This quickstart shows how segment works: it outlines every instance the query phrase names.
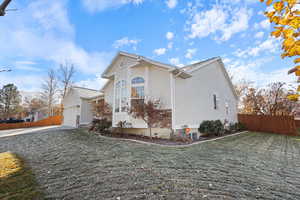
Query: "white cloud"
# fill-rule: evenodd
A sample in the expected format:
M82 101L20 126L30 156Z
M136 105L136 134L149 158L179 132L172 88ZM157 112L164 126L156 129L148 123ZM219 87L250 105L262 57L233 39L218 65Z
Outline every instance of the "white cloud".
M199 38L208 36L209 34L214 33L219 30L219 28L224 26L225 23L227 18L227 14L219 7L218 6L214 6L211 10L209 10L197 13L193 16L193 22L190 27L190 31L191 31L190 37L193 38L199 37Z
M258 38L262 38L264 36L264 32L260 31L261 32L257 32L254 37L260 39Z
M232 17L231 22L230 24L226 25L222 31L223 33L221 40L225 41L231 38L234 34L247 30L249 25L248 24L251 14L251 12L245 8L242 8Z
M180 59L178 58L170 58L169 61L171 64L176 66L181 67L184 65L180 63Z
M93 74L102 72L109 62L113 55L109 52L88 51L75 43L75 30L68 17L66 0L57 1L47 0L37 0L30 3L26 6L21 6L23 11L15 15L8 15L0 21L0 31L2 35L0 38L0 44L10 44L8 45L0 45L0 60L15 60L15 58L26 60L30 60L30 62L34 62L38 61L44 63L49 63L53 66L56 66L60 63L67 61L74 63L77 72L93 75ZM39 88L40 86L39 76L30 76L30 79L19 77L16 73L14 78L10 79L10 82L19 83L22 88L30 90L33 88ZM31 66L27 66L34 63L26 63L23 61L19 61L15 64L17 69L32 71L36 70ZM45 71L49 65L45 66L39 66L41 70ZM27 80L27 84L22 84L19 80ZM1 79L2 85L7 79Z
M166 37L168 40L172 40L174 37L174 33L172 32L168 32L166 33Z
M35 72L42 71L40 68L28 65L17 65L15 68L19 70L32 71L37 71Z
M247 30L249 25L249 21L252 14L252 12L246 8L235 8L228 6L215 5L209 10L194 11L190 13L191 21L187 21L187 30L190 32L189 37L192 38L201 38L206 37L210 35L214 35L213 39L218 40L225 41L230 39L234 34Z
M186 58L191 59L192 59L194 55L197 51L197 49L195 48L191 49L187 49L187 51L185 55Z
M262 42L260 44L253 47L250 47L244 50L239 49L233 53L236 56L242 58L246 58L250 56L258 56L263 53L275 53L279 50L280 44L280 40L272 37L269 37L269 38Z
M166 52L166 48L158 48L160 49L156 49L152 52L154 52L154 54L159 55L164 55Z
M168 8L172 9L175 8L178 3L178 1L176 0L167 0L166 3L168 7Z
M19 90L33 91L37 91L40 90L40 87L43 80L43 77L39 74L34 75L32 74L26 74L26 76L22 74L20 75L14 74L13 70L12 72L4 73L0 73L0 86L7 84L12 83L17 86Z
M268 19L264 20L260 21L262 22L256 23L254 24L254 28L257 29L264 29L269 30L271 26L271 25Z
M128 37L124 37L120 39L115 41L113 44L113 47L116 48L121 48L125 46L132 46L135 51L137 46L137 45L140 41L141 40L133 39L129 39Z
M23 61L16 61L15 63L18 65L35 65L36 63L36 62L25 60L21 60Z
M169 42L167 46L168 49L172 49L173 47L173 42Z
M86 80L79 81L74 83L74 85L82 87L90 88L91 89L100 90L107 81L107 79L102 79L100 75L96 76L95 78L91 78Z
M103 11L107 9L118 8L127 4L131 4L130 3L137 5L141 4L145 0L81 0L84 6L88 11L92 13L99 12Z
M233 74L233 82L237 82L244 79L244 80L248 80L253 81L255 85L259 87L263 87L271 83L280 81L281 82L285 82L289 84L293 84L295 81L295 77L293 76L288 75L287 72L290 68L284 68L278 69L271 71L263 71L264 66L274 58L270 57L267 57L265 58L261 58L253 60L247 62L243 60L233 60L226 64L226 67L229 73L229 74Z
M278 50L279 44L279 40L276 39L272 37L269 38L257 46L249 49L248 52L249 55L252 56L257 56L261 53L265 51L269 52L274 53Z

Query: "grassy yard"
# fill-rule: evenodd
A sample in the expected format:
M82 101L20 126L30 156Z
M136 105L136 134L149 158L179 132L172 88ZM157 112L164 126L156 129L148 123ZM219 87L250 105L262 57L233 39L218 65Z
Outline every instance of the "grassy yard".
M258 133L247 133L189 147L163 147L141 144L109 138L101 138L81 129L77 130L54 131L9 137L0 139L0 151L13 151L26 159L31 167L41 188L45 193L45 198L54 199L109 199L114 200L119 199L123 200L142 199L152 200L167 199L173 200L190 199L273 199L300 199L300 144L299 137L289 137L281 135Z
M28 199L28 200L41 198L41 193L38 191L37 186L32 173L31 170L25 167L23 161L14 154L9 152L0 153L0 199L8 200L9 199Z

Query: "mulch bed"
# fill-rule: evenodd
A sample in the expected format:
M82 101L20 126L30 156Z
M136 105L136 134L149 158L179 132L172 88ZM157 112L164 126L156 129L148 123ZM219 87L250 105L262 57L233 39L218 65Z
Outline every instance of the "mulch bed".
M127 139L138 140L140 141L152 143L164 145L184 145L191 144L196 142L208 140L217 138L225 136L226 135L221 136L200 136L198 140L192 140L188 138L180 137L178 137L174 139L165 139L154 137L151 138L147 136L138 135L122 133L102 133L94 132L103 136L104 136L116 138ZM234 134L235 133L231 133L229 134L225 134L228 135Z

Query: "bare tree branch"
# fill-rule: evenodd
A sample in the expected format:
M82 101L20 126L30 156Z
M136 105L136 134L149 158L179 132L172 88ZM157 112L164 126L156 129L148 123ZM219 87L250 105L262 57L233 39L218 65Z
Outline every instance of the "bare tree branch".
M60 72L59 81L61 82L62 86L62 97L64 98L68 89L72 83L72 80L75 74L75 69L74 64L73 64L66 62L64 63L66 64L61 64L60 67Z
M47 78L45 79L43 85L42 83L42 87L43 91L41 95L43 100L47 106L48 108L48 113L49 117L51 114L51 110L53 106L56 102L56 95L58 91L58 83L57 78L53 69L52 69L50 70L49 70Z

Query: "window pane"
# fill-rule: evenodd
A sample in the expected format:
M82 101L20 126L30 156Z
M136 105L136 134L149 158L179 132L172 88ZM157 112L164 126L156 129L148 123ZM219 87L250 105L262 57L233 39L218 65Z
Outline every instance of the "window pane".
M127 93L126 86L126 82L124 79L121 83L121 112L125 112L126 111L127 103Z
M214 109L217 109L217 98L215 94L213 95Z
M136 87L132 87L132 98L144 98L144 86L134 86Z
M116 84L115 95L116 95L115 100L115 112L119 112L120 102L120 83L121 85L120 81Z

